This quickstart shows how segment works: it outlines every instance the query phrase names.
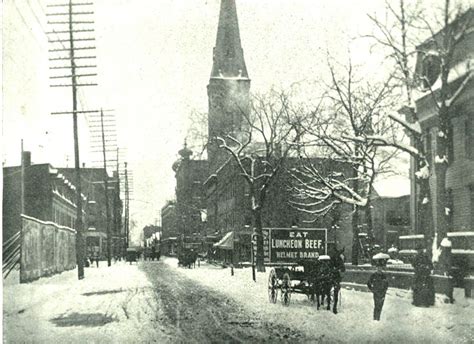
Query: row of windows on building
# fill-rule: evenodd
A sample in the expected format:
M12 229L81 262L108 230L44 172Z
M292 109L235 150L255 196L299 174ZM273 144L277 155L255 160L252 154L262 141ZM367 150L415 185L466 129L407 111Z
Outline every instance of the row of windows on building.
M64 208L57 204L53 204L53 222L59 225L64 226L71 228L75 228L76 219L75 215L70 214L66 208Z
M460 224L466 227L462 229L472 230L472 228L468 228L474 223L474 184L470 184L465 188L468 196L469 197L465 198L469 204L465 205L459 205L462 210L456 208L453 189L447 189L447 209L448 221L450 226L450 230L455 230L460 228L452 228L455 226ZM457 195L458 194L463 191L462 189L460 190L455 190ZM456 216L458 217L459 223L455 223Z
M454 128L455 124L451 121L448 130L448 163L451 163L462 156L463 154L465 159L470 159L474 158L474 144L472 118L469 116L464 116L457 124L463 127L463 131L461 128ZM436 154L436 149L433 145L433 139L431 129L428 129L425 133L425 149L428 161L431 164L434 154ZM456 140L455 134L462 135L461 141L463 143L457 148L455 144Z

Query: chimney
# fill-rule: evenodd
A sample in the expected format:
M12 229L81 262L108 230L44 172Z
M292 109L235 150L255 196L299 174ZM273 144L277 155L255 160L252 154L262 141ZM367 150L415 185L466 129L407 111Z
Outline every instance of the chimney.
M24 167L28 167L31 166L31 152L29 151L23 151L22 154L22 162L21 162Z

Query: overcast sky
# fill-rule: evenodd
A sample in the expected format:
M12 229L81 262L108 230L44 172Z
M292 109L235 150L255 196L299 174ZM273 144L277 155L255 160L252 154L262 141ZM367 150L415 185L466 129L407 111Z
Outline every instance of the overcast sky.
M192 110L207 112L207 87L212 64L212 49L215 42L220 0L95 0L96 43L99 87L80 93L83 108L113 108L118 124L119 146L127 148L127 158L134 175L134 195L130 213L140 229L145 225L154 223L165 201L174 197L175 180L171 165L177 158L177 151L182 147L189 123L188 116ZM243 49L251 84L251 90L263 92L273 85L285 88L294 82L318 80L326 71L325 51L329 50L334 56L346 56L351 39L371 30L366 14L383 9L383 0L352 0L236 0ZM9 165L18 163L18 138L27 135L26 149L32 150L33 162L50 162L56 166L72 165L73 156L70 118L48 115L49 111L59 111L70 108L70 94L55 90L40 98L24 94L41 106L26 107L19 115L14 101L5 101L6 97L14 99L24 83L18 76L20 65L4 71L4 162ZM25 41L16 28L29 20L20 16L22 2L34 8L43 3L39 11L46 11L45 2L38 0L11 2L6 2L4 41L4 60L12 64L29 51L25 43L42 46L40 33L34 40ZM373 63L371 70L377 70L379 56L370 56L367 41L359 40L350 47L355 62ZM42 81L48 74L47 56L27 67L30 72L36 72ZM92 164L85 141L81 154L86 166ZM87 141L87 127L81 127L81 138Z

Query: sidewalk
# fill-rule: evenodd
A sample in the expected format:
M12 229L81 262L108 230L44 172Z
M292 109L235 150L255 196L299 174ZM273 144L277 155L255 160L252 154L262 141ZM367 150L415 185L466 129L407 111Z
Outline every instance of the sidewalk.
M242 315L251 312L258 314L262 320L299 330L311 338L321 338L323 342L370 343L474 343L474 334L472 320L474 316L474 300L464 298L461 290L456 296L456 304L443 303L443 297L439 295L435 307L425 308L411 306L412 296L410 291L389 287L382 314L382 321L378 322L372 320L373 298L371 293L357 290L366 290L365 285L345 285L337 316L325 310L318 311L305 295L292 294L289 306L283 306L279 294L277 304L270 303L268 297L268 274L271 268L267 268L265 273L257 273L257 281L253 282L250 268L235 269L232 277L230 268L224 268L202 262L200 266L193 269L178 267L176 259L164 257L162 261L194 281L223 294L242 305Z
M99 268L93 267L85 268L85 279L77 281L77 270L68 271L49 278L44 278L28 284L19 284L16 270L4 281L3 298L4 315L3 326L4 343L105 343L170 342L160 327L160 308L157 304L151 286L143 272L139 270L136 264L130 265L123 262L118 262L110 267L102 261Z

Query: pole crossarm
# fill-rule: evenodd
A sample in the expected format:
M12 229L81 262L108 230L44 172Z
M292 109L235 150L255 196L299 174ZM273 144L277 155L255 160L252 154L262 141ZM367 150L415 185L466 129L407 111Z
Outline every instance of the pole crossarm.
M78 66L74 67L77 69L82 68L97 68L97 65L80 65L82 66ZM72 67L68 66L51 66L53 67L49 67L49 69L69 69Z
M93 5L93 3L92 2L89 2L85 3L75 3L57 4L52 4L45 6L50 8L55 7L65 7L78 6Z
M51 112L51 115L57 115L68 114L72 114L77 113L75 114L84 113L96 113L100 111L101 110L77 110L73 111L69 111L55 112Z
M96 83L92 83L90 84L66 84L50 85L50 87L77 87L94 86L98 86L98 84Z
M71 78L75 76L76 77L90 77L99 75L96 73L89 73L91 74L87 74L69 75L55 76L51 76L50 79L56 79L67 78Z
M48 24L52 25L57 24L65 24L69 25L70 23L75 24L94 24L94 21L71 21L73 22L65 21L48 21Z
M97 48L94 46L90 46L88 47L75 47L74 49L75 51L82 50L92 50ZM58 49L51 49L47 51L52 52L58 52L67 51L71 51L71 49L69 48L60 48Z
M90 32L95 32L95 30L93 29L79 29L75 30L63 30L57 31L55 30L51 31L45 33L47 34L56 34L69 33L73 33Z
M67 60L71 60L71 57L60 57L58 58L51 58L48 60L52 61ZM93 59L97 57L95 56L77 56L79 57L74 57L74 60L79 59ZM73 48L72 50L74 50Z
M70 43L70 40L68 39L58 39L54 40L48 40L49 43ZM92 37L90 38L78 38L74 40L76 41L95 41L96 39Z
M89 12L74 12L70 14L72 15L91 15L95 13L91 11ZM69 15L69 13L47 13L46 16L56 16Z

